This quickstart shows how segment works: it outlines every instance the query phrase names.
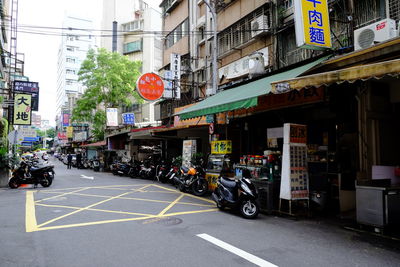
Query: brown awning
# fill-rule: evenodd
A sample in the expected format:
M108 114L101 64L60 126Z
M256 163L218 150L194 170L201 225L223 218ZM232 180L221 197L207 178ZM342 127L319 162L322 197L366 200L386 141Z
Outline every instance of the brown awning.
M300 90L309 87L318 87L322 85L328 85L336 83L349 82L354 82L358 80L379 79L388 76L396 77L400 75L400 59L393 60L377 63L352 67L339 70L332 71L290 79L273 82L271 84L272 88L271 93L283 93L292 90Z
M97 142L84 145L81 145L81 147L97 147L106 146L106 141L105 140Z

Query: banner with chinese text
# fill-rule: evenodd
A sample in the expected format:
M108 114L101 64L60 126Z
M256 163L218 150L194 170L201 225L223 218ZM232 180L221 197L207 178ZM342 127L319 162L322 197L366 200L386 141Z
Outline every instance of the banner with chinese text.
M14 115L13 124L16 125L31 125L31 115L32 111L31 108L31 104L32 98L30 94L15 94L14 103Z
M294 3L295 25L297 46L312 49L318 49L316 50L331 48L331 38L329 21L328 0L295 0Z

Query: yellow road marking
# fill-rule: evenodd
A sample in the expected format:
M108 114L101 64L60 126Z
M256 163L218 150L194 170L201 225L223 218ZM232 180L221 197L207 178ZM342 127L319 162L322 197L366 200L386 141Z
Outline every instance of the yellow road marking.
M200 197L193 195L185 193L182 193L186 196L197 199L207 202L214 204L215 202L211 200ZM153 186L163 189L175 192L179 192L179 191L171 189L158 185L154 184Z
M166 203L171 203L171 201L160 200L148 199L139 198L125 197L118 197L118 199L133 200L145 201L149 202ZM72 193L71 195L85 196L92 197L104 198L108 198L111 196L99 195L92 194L76 193ZM179 202L176 204L182 204L186 205L199 206L210 207L215 205L206 204L202 204L186 202ZM45 192L49 194L54 194L54 192ZM37 203L39 202L37 201L36 201ZM179 192L174 192L177 193Z
M37 231L51 230L67 228L75 227L79 227L93 225L103 224L119 222L125 222L132 221L143 220L158 217L156 216L146 216L148 217L130 218L125 219L109 220L99 221L84 223L73 224L56 226L42 227L38 228Z
M201 213L208 212L218 211L218 209L216 208L212 209L202 210L192 211L178 212L165 214L162 216L166 217L169 216L173 216L189 214Z
M107 189L108 188L112 189L114 187L129 187L140 186L149 185L147 184L135 184L131 185L113 185L103 186L99 186L87 187L91 189L92 188L100 189L105 188ZM68 188L50 189L46 190L47 192L49 191L58 192L56 191L72 190L79 189L83 187L74 187L72 188ZM42 190L41 192L43 192Z
M119 197L132 193L133 192L126 192L117 196L111 197L107 199L101 201L79 209L72 212L59 217L53 219L40 225L38 225L38 227L42 227L43 226L51 223L61 219L77 213L88 209L93 207L104 203L112 200ZM150 185L147 185L143 187L137 190L143 189L149 186Z
M164 215L167 211L171 209L175 204L179 202L179 200L183 198L184 196L184 194L181 194L180 196L171 203L162 211L157 215L161 216Z
M147 216L153 216L153 214L138 213L132 212L116 211L112 210L96 209L90 208L86 210L92 211L96 211L109 213L126 214L130 215ZM41 204L35 204L38 206L50 207L57 208L73 209L77 210L81 209L81 207L67 206L59 205Z
M26 232L30 232L37 231L38 228L37 223L35 211L35 206L34 202L33 193L35 191L27 191L26 194L26 213L25 218Z
M163 218L171 216L184 215L188 214L201 213L209 212L218 211L218 209L210 209L208 210L197 211L179 212L173 213L160 216L158 215L150 216L135 218L129 218L123 219L109 220L99 221L84 223L73 224L56 226L43 227L37 228L36 232L37 231L52 230L68 228L78 227L94 225L112 223L123 222L134 221L150 219L157 218Z
M219 210L214 208L210 209L193 211L176 212L167 214L167 212L173 208L177 204L207 207L211 207L215 205L184 202L180 202L181 199L186 196L206 202L214 204L213 201L181 192L155 184L142 184L138 185L117 185L77 188L68 189L78 189L71 192L56 192L62 190L69 190L67 189L60 189L41 191L43 193L58 194L55 196L36 201L36 205L47 207L55 207L72 209L76 210L74 211L41 224L42 225L37 225L35 213L35 203L32 191L27 192L26 209L26 231L29 232L38 231L59 229L85 226L118 222L142 220L172 216L201 213L217 211ZM170 204L162 211L156 215L129 212L98 209L93 208L93 207L114 199L123 199L165 203ZM107 220L83 223L54 226L45 226L58 220L85 210L133 215L144 217L119 219L113 220ZM43 201L60 197L66 195L80 195L85 196L106 198L106 199L83 208L70 206L54 205L39 203ZM180 194L178 198L171 202L170 201L125 197L124 196L134 192L147 192L176 194ZM116 196L108 196L89 194L77 193L89 189L107 189L129 191ZM145 189L152 186L156 187L163 190L146 191ZM131 188L135 186L143 186L139 188ZM119 187L127 187L125 188L117 188Z
M37 203L47 200L56 198L61 197L63 196L72 194L78 192L83 191L87 189L87 187L83 188L81 188L81 189L70 192L62 193L62 194L47 198L36 201L36 203Z

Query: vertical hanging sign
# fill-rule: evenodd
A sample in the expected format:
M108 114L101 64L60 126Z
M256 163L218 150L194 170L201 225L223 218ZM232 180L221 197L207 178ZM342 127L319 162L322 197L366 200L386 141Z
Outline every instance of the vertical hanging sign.
M31 125L31 112L32 114L31 106L32 96L29 94L15 94L14 101L14 113L13 124L16 125Z
M180 89L181 69L181 56L182 55L178 54L171 53L170 58L170 67L171 75L170 77L172 81L172 87L173 85L172 92L172 98L179 99L180 99Z
M328 0L294 0L294 4L295 24L296 38L297 46L300 47L318 50L324 49L331 48L331 38L329 21Z
M118 126L118 109L116 108L107 108L106 110L107 126Z

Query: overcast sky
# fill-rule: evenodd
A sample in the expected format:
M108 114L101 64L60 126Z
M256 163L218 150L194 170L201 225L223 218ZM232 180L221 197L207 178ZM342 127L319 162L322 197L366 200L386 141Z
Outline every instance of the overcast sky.
M24 53L25 57L25 75L29 77L30 81L39 82L40 91L39 108L39 114L42 115L42 119L50 120L50 124L55 126L55 113L57 70L57 56L58 50L61 40L61 36L52 36L23 33L28 29L22 25L35 26L61 27L63 18L65 14L73 15L92 20L96 29L100 29L101 9L103 0L19 0L18 20L19 30L17 41L17 49L19 53ZM161 0L149 0L148 3L152 6L158 6ZM36 32L40 29L32 28L28 30Z

